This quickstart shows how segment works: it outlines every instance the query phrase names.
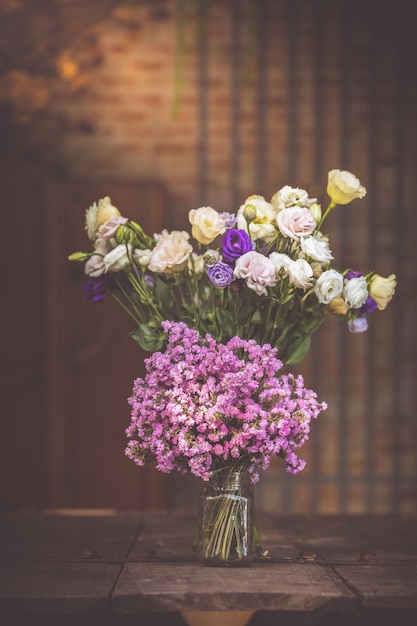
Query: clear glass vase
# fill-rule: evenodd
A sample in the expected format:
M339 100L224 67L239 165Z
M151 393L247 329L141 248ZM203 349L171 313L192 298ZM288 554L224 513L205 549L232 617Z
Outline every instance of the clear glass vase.
M201 564L207 566L249 566L252 562L254 554L254 503L253 486L249 479L249 473L245 470L238 471L226 468L215 472L212 478L204 484L200 492L199 507L198 558Z

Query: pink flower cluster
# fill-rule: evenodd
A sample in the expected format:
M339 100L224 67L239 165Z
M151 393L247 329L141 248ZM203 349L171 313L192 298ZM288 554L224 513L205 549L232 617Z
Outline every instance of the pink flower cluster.
M299 459L295 451L308 439L311 421L328 407L325 403L319 403L315 392L305 388L303 378L289 374L276 376L283 364L277 357L277 350L268 344L260 345L253 340L243 340L235 336L225 344L218 343L209 335L203 337L183 323L166 321L161 324L168 337L166 351L154 352L145 362L146 376L135 380L132 395L128 401L131 407L131 425L125 430L129 440L125 454L139 466L155 461L158 470L168 473L175 469L184 474L189 472L207 481L215 470L238 462L249 469L254 484L259 478L259 470L268 468L272 456L278 455L284 459L286 470L292 474L304 469L305 461Z

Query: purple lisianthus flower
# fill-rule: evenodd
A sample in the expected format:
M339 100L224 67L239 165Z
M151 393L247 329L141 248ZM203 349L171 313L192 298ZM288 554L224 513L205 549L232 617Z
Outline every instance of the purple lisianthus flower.
M359 271L348 271L344 276L344 278L349 280L353 278L356 278L364 276L364 273Z
M348 328L351 333L355 334L359 334L367 331L368 327L368 323L366 317L357 317L350 319L347 324L348 324Z
M234 279L233 269L228 265L222 262L218 262L211 266L206 267L206 271L208 276L210 280L215 286L220 288L224 288L230 285Z
M368 296L366 300L362 306L360 307L359 311L361 315L369 315L377 309L377 304L373 298L369 296Z
M233 262L247 252L252 251L252 243L247 232L239 229L230 229L225 231L222 241L222 250L223 258L229 262Z
M87 278L83 289L85 298L94 302L101 302L107 294L111 293L114 290L115 286L114 280L111 275L107 274L103 274L102 276L96 277L91 276Z

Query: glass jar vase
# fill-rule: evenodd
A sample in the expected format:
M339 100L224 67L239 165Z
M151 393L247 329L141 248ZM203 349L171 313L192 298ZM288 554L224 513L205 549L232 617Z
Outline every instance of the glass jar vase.
M252 562L254 554L254 501L253 486L250 481L248 472L244 469L238 471L227 468L215 471L212 477L202 487L199 499L199 523L198 558L201 564L207 566L249 566Z

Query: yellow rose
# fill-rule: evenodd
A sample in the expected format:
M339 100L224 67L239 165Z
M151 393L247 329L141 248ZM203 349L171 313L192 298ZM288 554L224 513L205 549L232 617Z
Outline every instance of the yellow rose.
M347 309L346 304L344 300L341 296L339 296L333 299L332 299L328 305L329 309L334 313L338 315L344 315L347 313Z
M369 295L376 303L379 310L384 310L393 297L397 283L395 274L391 274L389 277L385 278L375 273L370 280L369 289Z
M226 229L223 217L214 209L210 207L202 207L198 209L191 209L189 212L189 220L192 226L192 236L200 243L204 245L210 244L219 234L223 234Z
M99 227L106 223L112 217L119 217L121 214L119 210L112 204L109 196L107 196L92 205L86 210L85 217L85 228L90 239L90 240L94 241L96 240Z
M366 194L366 190L360 183L359 179L353 174L347 171L342 171L338 169L335 169L328 172L328 181L327 192L334 204L346 205L356 198L363 198Z

